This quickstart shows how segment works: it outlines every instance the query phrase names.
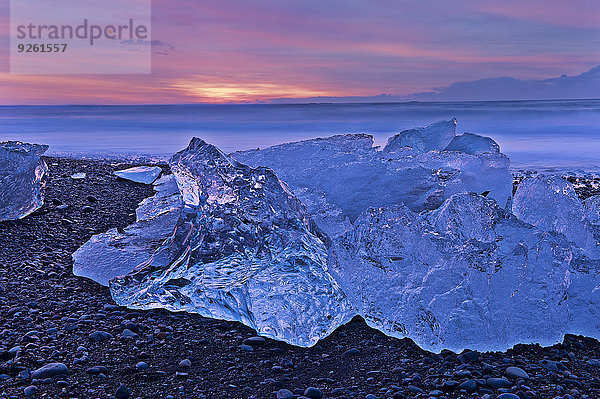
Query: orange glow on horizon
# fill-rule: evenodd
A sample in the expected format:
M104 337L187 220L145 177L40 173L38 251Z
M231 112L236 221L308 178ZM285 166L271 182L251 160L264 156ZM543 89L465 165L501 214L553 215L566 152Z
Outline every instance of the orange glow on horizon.
M326 96L332 96L336 93L319 90L315 90L310 88L297 85L291 85L276 83L244 82L218 82L203 79L204 80L189 80L177 81L170 86L176 90L181 91L185 97L191 97L202 102L221 103L254 101L258 99L279 98L296 98Z

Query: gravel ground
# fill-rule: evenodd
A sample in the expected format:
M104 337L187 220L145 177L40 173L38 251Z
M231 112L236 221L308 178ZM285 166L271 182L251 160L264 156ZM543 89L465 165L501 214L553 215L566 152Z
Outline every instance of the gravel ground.
M73 276L71 254L92 236L114 227L122 228L134 221L136 204L154 193L150 186L123 181L111 174L118 166L100 162L47 158L50 174L46 194L46 205L23 220L0 223L0 398L300 398L467 398L600 398L600 344L596 340L567 334L563 343L546 348L535 345L519 345L505 352L485 353L470 352L433 354L422 350L410 340L390 338L369 327L358 317L312 348L297 348L273 340L258 338L252 330L237 323L206 319L196 315L171 313L164 311L131 311L114 305L107 289L91 281ZM598 181L576 180L582 197L598 193ZM86 179L76 180L69 177L75 172L86 172Z

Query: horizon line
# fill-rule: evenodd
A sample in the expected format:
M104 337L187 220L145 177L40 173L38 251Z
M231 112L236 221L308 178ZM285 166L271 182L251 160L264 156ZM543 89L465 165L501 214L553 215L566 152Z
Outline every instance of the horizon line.
M457 100L435 101L428 101L410 100L404 101L342 102L291 102L287 103L283 102L272 103L267 100L262 102L229 102L225 103L213 102L177 103L155 103L141 104L137 103L125 104L106 104L102 103L78 104L0 104L0 107L59 107L70 106L74 107L78 106L82 107L103 106L101 107L147 106L194 106L199 105L218 106L261 105L281 106L292 105L369 105L396 104L433 104L456 103L489 103L512 102L543 102L566 101L593 101L600 100L600 98L566 98L544 99L521 99L499 100ZM364 96L367 98L377 96ZM285 98L291 100L295 98ZM335 97L325 97L328 98L337 98Z

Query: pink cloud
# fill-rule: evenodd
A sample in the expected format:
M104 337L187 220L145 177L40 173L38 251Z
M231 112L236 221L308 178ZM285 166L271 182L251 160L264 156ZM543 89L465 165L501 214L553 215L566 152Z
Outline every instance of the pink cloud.
M149 76L17 76L7 74L7 56L0 54L0 97L0 103L170 103L177 102L249 100L265 97L304 97L312 95L372 95L382 93L406 94L459 81L509 75L521 78L545 78L567 73L579 73L598 63L600 48L583 40L582 27L596 38L600 35L599 4L594 0L572 0L568 9L543 0L509 0L502 2L491 0L472 0L444 2L430 0L326 1L284 2L272 0L258 2L223 0L153 0L153 39L169 44L169 52L153 55L153 73ZM0 7L0 42L7 42L7 9Z

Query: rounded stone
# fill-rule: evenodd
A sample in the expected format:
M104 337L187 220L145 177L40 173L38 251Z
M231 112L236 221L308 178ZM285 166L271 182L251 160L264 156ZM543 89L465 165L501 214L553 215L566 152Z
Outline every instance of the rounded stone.
M95 331L89 335L89 339L94 342L100 342L113 338L112 334L102 331Z
M343 356L356 356L360 355L360 350L356 348L351 348L343 353Z
M312 387L308 387L304 392L304 396L305 396L312 399L321 399L323 396L322 392L318 388Z
M27 397L32 397L36 395L38 388L34 386L29 386L25 388L24 389L24 395Z
M511 366L506 369L506 375L508 378L515 379L528 379L530 378L528 374L522 369L518 367Z
M286 389L280 389L277 393L277 399L293 399L295 398L294 394L290 391Z
M475 380L471 379L465 381L459 385L459 389L461 389L467 391L467 393L472 393L476 391L477 389L477 384Z
M149 367L147 363L143 362L138 362L136 365L136 369L140 371L145 370L147 370Z
M120 385L115 394L115 398L118 399L129 399L131 395L131 390L125 385Z
M258 336L253 336L255 337L251 337L244 340L243 343L248 345L255 346L260 345L264 345L266 342L265 338Z
M511 382L504 378L488 378L486 382L488 386L494 389L503 388L507 388L511 387Z
M138 334L134 332L129 329L124 329L121 335L122 338L138 338L139 336Z
M70 372L66 365L62 363L50 363L34 371L31 376L32 379L37 379L42 380L48 378L53 378L60 375L65 375L69 376Z
M498 399L521 399L518 395L510 393L504 393L500 395L499 394Z
M240 345L239 344L239 349L243 351L250 352L254 351L253 350L252 346L244 344Z

